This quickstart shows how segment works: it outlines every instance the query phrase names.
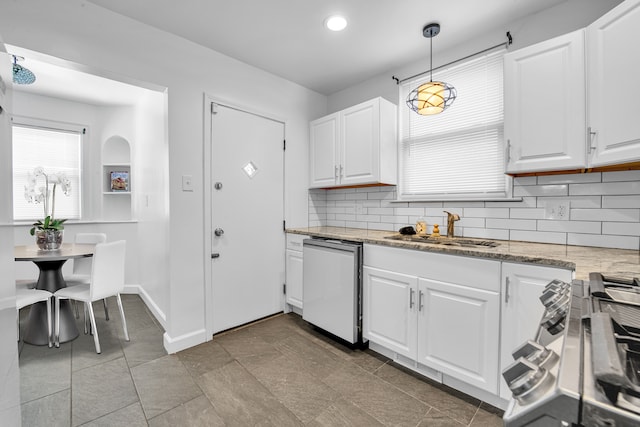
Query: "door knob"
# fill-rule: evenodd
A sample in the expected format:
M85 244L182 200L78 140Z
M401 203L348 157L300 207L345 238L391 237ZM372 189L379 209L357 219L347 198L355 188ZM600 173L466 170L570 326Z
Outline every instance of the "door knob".
M220 235L221 237L224 233L224 230L220 228L217 228L214 230L214 234L219 237Z

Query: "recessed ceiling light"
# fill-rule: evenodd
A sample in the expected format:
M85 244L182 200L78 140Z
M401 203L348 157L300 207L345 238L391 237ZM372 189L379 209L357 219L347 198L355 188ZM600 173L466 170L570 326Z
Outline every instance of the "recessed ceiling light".
M329 30L334 31L341 31L346 28L347 24L347 19L342 16L336 15L328 17L325 21L325 25Z

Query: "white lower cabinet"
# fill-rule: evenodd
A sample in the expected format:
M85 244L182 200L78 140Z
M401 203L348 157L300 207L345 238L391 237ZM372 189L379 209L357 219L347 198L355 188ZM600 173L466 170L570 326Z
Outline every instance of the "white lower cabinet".
M502 288L501 292L502 298L501 308L502 312L501 338L500 373L513 362L512 352L520 345L530 339L534 339L544 310L543 306L539 299L545 286L552 280L557 279L567 282L572 281L572 271L566 269L502 262ZM505 381L500 374L500 398L508 399L512 396Z
M418 283L418 362L486 391L496 394L497 388L499 336L498 332L500 325L499 292L491 291L434 280L419 278Z
M494 395L498 393L500 299L499 294L500 262L481 259L372 245L365 245L364 251L363 286L363 336L370 341L414 362L417 370L426 367Z
M410 359L417 359L417 323L416 319L417 309L415 301L418 279L417 277L365 266L363 270L363 311L365 315L363 321L363 336L368 339Z
M303 252L302 241L309 236L293 234L287 234L285 265L285 281L286 287L285 298L285 302L290 305L302 309L303 307Z

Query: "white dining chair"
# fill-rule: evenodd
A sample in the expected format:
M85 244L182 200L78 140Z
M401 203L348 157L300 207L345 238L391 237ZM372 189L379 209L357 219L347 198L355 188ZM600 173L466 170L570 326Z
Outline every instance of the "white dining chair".
M96 244L94 253L90 278L90 282L60 289L54 293L56 319L55 324L55 345L59 348L59 312L60 300L67 299L79 301L85 303L85 308L89 313L96 351L99 355L101 351L92 302L112 296L116 296L123 326L125 340L130 341L120 294L124 290L125 258L126 241L122 240L113 242Z
M46 302L47 310L48 343L48 347L52 347L52 324L51 299L54 295L50 292L45 290L34 289L23 286L16 286L16 303L18 331L18 341L20 340L19 311L23 308L39 302Z
M66 286L75 286L81 284L88 284L90 280L91 269L92 261L91 257L85 257L81 258L77 258L73 260L72 274L65 277ZM107 237L105 233L76 233L74 240L74 243L79 244L95 244L107 242ZM106 320L109 320L109 316L107 304L107 300L103 298L103 303ZM76 318L79 318L79 311L77 305L74 300L74 308Z

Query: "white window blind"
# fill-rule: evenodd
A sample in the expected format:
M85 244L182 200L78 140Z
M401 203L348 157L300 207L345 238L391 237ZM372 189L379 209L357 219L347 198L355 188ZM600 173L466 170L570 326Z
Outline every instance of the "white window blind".
M429 80L429 76L401 84L400 92L400 163L400 199L411 200L425 199L498 198L506 196L508 179L504 174L503 111L503 60L504 50L499 50L433 73L433 80L445 81L457 89L457 98L449 108L440 114L425 116L418 115L406 107L405 100L412 89Z
M44 218L43 203L28 203L24 195L29 173L32 173L37 166L42 166L47 174L51 173L64 172L71 181L71 190L68 196L61 191L56 190L55 203L55 218L79 219L81 215L81 151L82 133L74 130L43 128L19 124L13 124L13 206L14 220L35 220ZM38 187L44 186L44 177L39 177L37 183Z

